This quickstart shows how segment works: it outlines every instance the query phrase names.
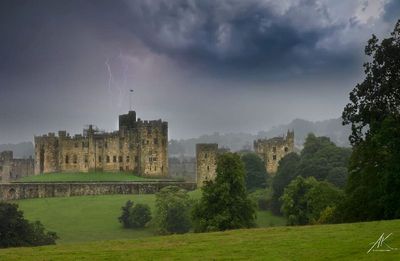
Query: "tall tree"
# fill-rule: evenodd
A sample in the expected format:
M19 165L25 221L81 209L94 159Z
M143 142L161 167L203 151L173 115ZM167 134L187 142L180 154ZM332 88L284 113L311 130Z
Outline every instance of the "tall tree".
M344 218L349 221L387 219L400 218L400 212L400 89L400 19L389 37L380 42L374 34L365 48L365 54L371 57L371 61L364 64L366 75L364 81L356 86L350 94L350 102L345 108L342 116L344 124L351 124L352 133L349 139L353 146L353 151L349 168L350 175L346 189L347 200L343 206Z
M245 185L245 173L243 163L238 155L233 153L224 153L218 157L217 170L217 175L214 181L208 181L202 188L203 195L201 199L195 206L193 210L192 215L196 232L215 231L242 228L247 228L255 226L255 210L251 201L248 197Z
M263 161L257 154L253 153L245 153L241 158L244 163L245 171L246 177L245 175L246 188L249 190L253 190L259 188L265 188L268 176L266 170L265 165Z

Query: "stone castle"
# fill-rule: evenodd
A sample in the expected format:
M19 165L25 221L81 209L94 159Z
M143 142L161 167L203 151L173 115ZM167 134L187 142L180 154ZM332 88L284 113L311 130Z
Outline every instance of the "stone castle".
M57 136L53 133L41 136L35 136L35 174L58 172L87 172L94 171L115 172L120 171L133 172L138 175L145 176L164 177L168 175L168 123L161 120L151 121L144 121L136 118L136 111L129 111L128 114L119 115L119 130L109 133L100 131L91 125L83 131L83 135L76 135L72 137L65 131L59 131Z
M288 131L286 137L276 137L269 139L259 139L254 142L254 149L256 153L260 155L263 159L266 167L266 169L269 175L274 175L277 171L280 160L286 155L294 151L294 131Z
M0 181L5 184L11 180L15 180L22 177L33 175L34 164L34 160L32 158L26 159L15 159L12 151L4 151L0 153Z

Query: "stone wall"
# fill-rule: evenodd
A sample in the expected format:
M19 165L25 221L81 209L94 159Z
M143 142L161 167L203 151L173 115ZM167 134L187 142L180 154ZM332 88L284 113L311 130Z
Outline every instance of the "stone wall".
M118 183L119 182L104 183L100 182L96 183L16 183L0 184L0 201L34 198L61 197L96 195L127 194L154 194L164 187L172 185L177 186L190 191L196 189L196 183L186 182L160 181L158 182L132 182L128 183L124 182Z

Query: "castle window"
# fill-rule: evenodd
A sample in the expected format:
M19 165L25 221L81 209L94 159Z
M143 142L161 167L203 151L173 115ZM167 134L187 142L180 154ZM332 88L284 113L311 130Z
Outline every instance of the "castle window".
M115 156L113 156L113 161L114 163L118 160L115 160L118 158Z
M119 156L118 159L120 163L123 162L123 157L121 156Z
M77 155L73 155L73 163L76 164L77 164Z
M284 150L286 152L288 152L288 147L285 147Z
M147 140L147 144L149 144L149 140Z
M110 161L110 156L107 155L106 158L106 162L109 163Z
M273 149L273 153L276 153L276 147L274 145Z
M207 158L208 158L208 154L206 152L204 157Z
M123 147L123 143L121 141L119 144L119 148L122 149Z
M209 171L209 166L207 166L207 171Z
M154 144L157 145L158 145L158 138L154 138Z
M129 162L130 159L129 156L126 156L126 162Z
M88 163L88 155L85 155L84 158L85 163Z
M102 161L102 158L103 157L99 156L98 159L98 160L101 164Z
M277 158L277 156L275 155L273 155L273 160L276 160Z
M65 158L65 163L68 164L69 164L69 156L67 154Z

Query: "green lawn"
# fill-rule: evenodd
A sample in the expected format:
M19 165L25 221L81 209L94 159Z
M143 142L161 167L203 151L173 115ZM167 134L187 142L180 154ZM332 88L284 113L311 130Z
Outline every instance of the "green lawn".
M43 174L35 176L28 176L22 178L16 181L19 182L75 182L73 181L80 182L84 182L103 181L103 182L110 181L108 182L117 181L141 181L158 180L151 178L147 178L136 176L131 173L115 172L116 173L100 172L90 172L88 173L55 173Z
M123 229L117 219L121 211L120 209L128 199L138 203L144 203L149 204L154 214L154 205L155 195L105 195L103 196L93 196L58 198L46 198L21 200L17 201L20 207L24 212L26 217L31 221L40 220L45 226L49 230L57 232L60 238L57 243L61 244L66 243L90 241L118 239L126 239L141 238L155 235L155 227L152 223L147 228L139 230L131 230ZM258 223L260 227L284 225L286 221L282 218L273 216L268 212L258 212ZM202 194L200 190L189 192L192 198L200 198Z
M104 241L76 244L66 244L33 248L17 248L0 250L0 260L119 260L211 260L221 259L230 260L234 259L249 260L400 260L400 220L388 221L333 225L321 225L297 227L280 227L229 231L223 232L197 234L191 233L183 235L161 236L132 240ZM372 252L368 254L367 251L382 233L394 233L385 242L388 246L399 249L388 252ZM381 249L388 249L384 243Z

